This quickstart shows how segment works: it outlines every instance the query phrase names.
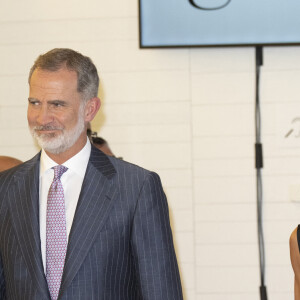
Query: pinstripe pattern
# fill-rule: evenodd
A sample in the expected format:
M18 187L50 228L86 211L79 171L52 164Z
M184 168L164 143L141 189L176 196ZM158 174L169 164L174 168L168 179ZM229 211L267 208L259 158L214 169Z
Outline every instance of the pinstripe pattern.
M181 286L169 221L167 202L158 175L123 161L105 156L93 146L91 156L87 169L70 234L65 266L59 298L67 300L124 300L128 299L175 300L182 299ZM30 161L13 169L0 174L0 299L22 299L39 300L50 299L43 270L41 257L38 220L38 195L39 155Z

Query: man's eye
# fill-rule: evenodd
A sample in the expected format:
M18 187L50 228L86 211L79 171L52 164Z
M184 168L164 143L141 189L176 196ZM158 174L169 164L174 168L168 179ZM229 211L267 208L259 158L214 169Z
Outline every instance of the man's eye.
M28 104L34 105L35 105L35 106L39 104L39 101L36 101L32 100L28 102L30 103Z
M64 103L60 102L54 102L51 104L55 107L60 107L64 106Z

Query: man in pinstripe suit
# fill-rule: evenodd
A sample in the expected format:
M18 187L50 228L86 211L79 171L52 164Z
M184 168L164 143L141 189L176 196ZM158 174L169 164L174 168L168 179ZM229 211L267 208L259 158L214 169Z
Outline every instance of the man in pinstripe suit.
M16 167L0 173L0 299L21 300L53 300L50 295L46 277L46 226L47 194L53 178L53 166L62 165L69 169L60 177L64 192L67 239L67 248L59 293L56 299L83 300L101 299L106 300L144 299L153 300L183 299L179 274L169 221L167 202L158 175L136 166L106 155L91 145L86 135L86 126L95 116L100 106L100 101L97 97L99 82L96 68L89 58L69 49L53 49L37 59L29 75L30 94L28 101L28 121L31 132L43 150L30 160Z

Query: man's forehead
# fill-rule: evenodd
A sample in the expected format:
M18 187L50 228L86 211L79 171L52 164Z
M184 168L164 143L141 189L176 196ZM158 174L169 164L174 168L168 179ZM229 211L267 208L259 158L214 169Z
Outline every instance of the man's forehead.
M37 69L33 73L30 81L29 92L29 99L33 99L40 101L46 101L61 100L69 102L77 102L81 100L81 94L77 90L77 75L75 71L71 71L66 69L61 69L57 71L52 71Z
M67 69L66 67L63 67L55 71L53 71L45 69L38 68L33 71L30 82L35 79L41 79L50 80L54 78L55 79L60 79L76 81L77 83L77 72L72 70Z
M52 71L41 69L36 69L33 73L30 82L30 87L50 88L73 89L73 88L77 89L77 74L75 71L71 71L67 69L63 68L56 71Z

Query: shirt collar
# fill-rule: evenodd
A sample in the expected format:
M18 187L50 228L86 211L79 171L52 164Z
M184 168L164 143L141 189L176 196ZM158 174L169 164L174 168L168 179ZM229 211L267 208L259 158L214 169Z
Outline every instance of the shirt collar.
M79 152L64 163L63 164L63 165L77 174L81 177L84 178L87 166L91 151L91 144L88 138L87 137L87 141L84 147ZM40 176L41 176L46 172L53 167L57 165L57 163L50 158L47 154L43 148L41 152L40 167Z

